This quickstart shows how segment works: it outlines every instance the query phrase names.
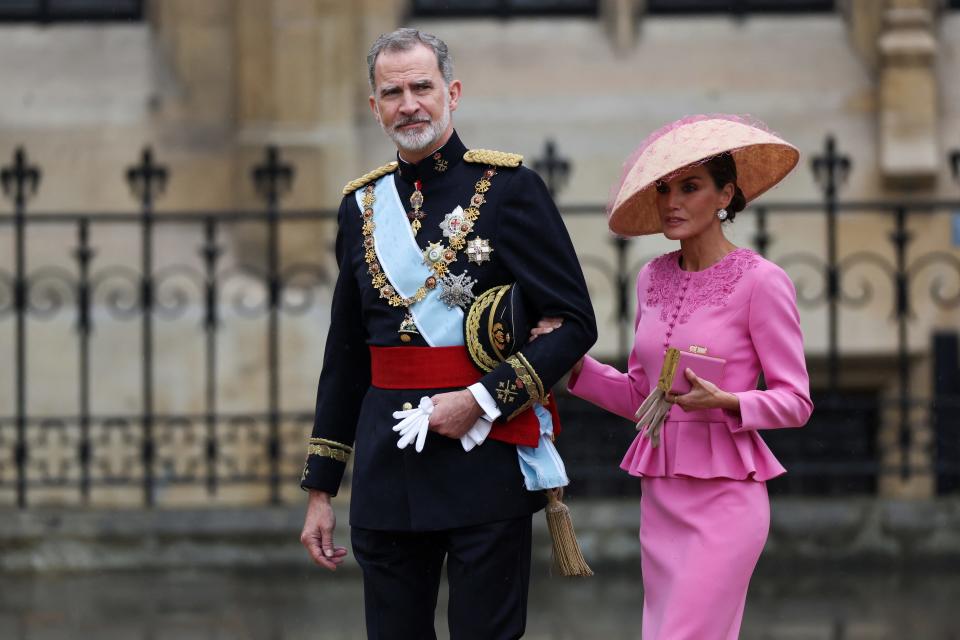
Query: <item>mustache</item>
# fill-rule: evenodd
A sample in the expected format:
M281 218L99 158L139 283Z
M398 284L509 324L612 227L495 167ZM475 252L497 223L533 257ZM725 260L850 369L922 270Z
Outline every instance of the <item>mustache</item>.
M429 124L432 122L430 118L426 117L411 117L395 122L393 126L394 130L407 125L421 123L425 123Z

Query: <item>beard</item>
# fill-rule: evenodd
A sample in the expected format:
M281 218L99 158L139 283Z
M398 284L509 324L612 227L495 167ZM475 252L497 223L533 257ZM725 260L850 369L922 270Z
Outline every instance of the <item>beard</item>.
M442 136L449 126L451 117L449 96L444 101L443 111L439 119L433 121L428 117L416 117L399 120L388 129L380 119L381 127L401 151L414 152L421 152L435 144ZM426 123L426 126L414 131L401 131L399 127L418 122Z

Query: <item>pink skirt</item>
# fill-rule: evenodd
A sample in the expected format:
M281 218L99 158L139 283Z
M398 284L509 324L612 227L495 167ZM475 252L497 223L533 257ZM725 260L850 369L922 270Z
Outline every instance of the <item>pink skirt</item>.
M765 483L722 479L700 479L643 477L642 485L640 539L644 600L642 626L642 640L734 640L738 638L750 579L765 543L769 528L769 500Z

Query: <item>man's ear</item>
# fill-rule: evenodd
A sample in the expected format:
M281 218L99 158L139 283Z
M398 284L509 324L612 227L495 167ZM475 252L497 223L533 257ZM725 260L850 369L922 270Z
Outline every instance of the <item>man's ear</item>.
M378 124L382 124L379 109L375 97L371 94L369 97L369 105L372 112Z
M458 80L453 80L447 89L450 99L450 108L451 112L456 110L459 99L462 94L462 83Z

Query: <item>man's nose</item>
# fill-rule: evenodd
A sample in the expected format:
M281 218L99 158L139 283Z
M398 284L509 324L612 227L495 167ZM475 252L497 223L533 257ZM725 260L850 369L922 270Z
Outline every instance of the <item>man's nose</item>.
M419 110L419 105L412 91L404 91L402 100L400 106L401 113L408 116L412 115Z

